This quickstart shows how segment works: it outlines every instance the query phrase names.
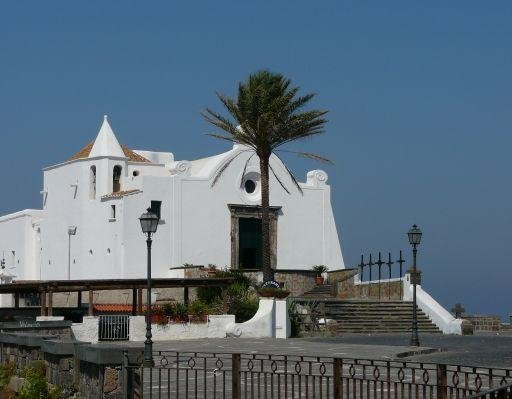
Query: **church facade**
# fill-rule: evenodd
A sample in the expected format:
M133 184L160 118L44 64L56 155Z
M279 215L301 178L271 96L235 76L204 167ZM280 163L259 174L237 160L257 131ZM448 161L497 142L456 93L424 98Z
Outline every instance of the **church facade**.
M160 216L158 230L153 238L153 277L184 277L183 264L227 266L255 272L261 267L260 175L258 158L249 148L237 145L225 153L192 161L177 161L172 153L132 150L119 143L106 116L96 139L68 160L43 170L42 209L22 211L0 217L0 253L4 269L18 280L42 280L143 278L146 274L146 244L138 218L149 207ZM279 158L272 156L270 188L272 265L277 270L310 270L313 265L323 264L333 270L345 268L339 238L333 215L326 172L314 170L307 173L306 181L299 183L300 190L296 187Z

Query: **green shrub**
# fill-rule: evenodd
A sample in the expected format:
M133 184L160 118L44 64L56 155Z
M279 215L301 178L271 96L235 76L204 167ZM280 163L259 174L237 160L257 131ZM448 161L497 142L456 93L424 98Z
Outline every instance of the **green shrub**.
M221 278L232 278L235 280L226 288L226 297L228 312L230 314L234 314L237 322L241 322L246 321L253 317L257 310L258 306L258 299L256 298L252 289L253 281L239 269L223 269L216 272L216 277ZM197 296L199 300L208 306L211 314L220 314L224 313L224 306L223 289L220 287L199 287L197 290Z
M168 302L162 305L162 309L165 315L171 317L175 316L174 305L172 302Z
M202 301L200 300L196 300L191 303L188 308L188 311L190 315L199 316L203 316L207 314L208 314L208 305Z
M175 316L176 318L185 319L186 319L188 314L188 307L183 303L177 302L173 304L174 317Z
M229 304L229 308L228 313L235 315L235 321L238 323L244 322L250 319L254 316L258 309L259 303L258 299L248 296L237 301L233 301Z
M213 303L217 300L222 297L222 289L219 287L198 287L197 290L197 298L203 302L208 304L212 304Z
M18 397L21 399L58 399L61 397L61 393L60 389L56 388L49 389L45 374L45 365L43 361L33 361L30 365L23 370L22 374L25 379L25 381L19 393Z
M13 363L7 362L5 364L1 364L0 367L0 390L7 386L9 382L11 377L15 374L15 366Z
M295 338L300 336L300 319L297 307L297 303L296 302L292 300L288 300L288 313L290 321L291 327L291 332L290 336L291 338Z

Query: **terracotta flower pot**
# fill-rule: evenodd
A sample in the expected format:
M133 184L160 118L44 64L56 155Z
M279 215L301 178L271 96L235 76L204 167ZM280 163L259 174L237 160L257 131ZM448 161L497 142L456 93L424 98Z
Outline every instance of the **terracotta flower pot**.
M315 279L316 285L323 285L324 283L324 277L322 276L316 276Z

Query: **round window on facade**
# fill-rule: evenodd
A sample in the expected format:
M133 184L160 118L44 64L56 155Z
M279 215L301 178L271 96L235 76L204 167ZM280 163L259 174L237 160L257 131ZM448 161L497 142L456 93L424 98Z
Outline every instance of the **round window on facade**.
M250 194L254 193L254 192L256 188L256 183L252 180L246 180L244 184L244 186L246 193Z

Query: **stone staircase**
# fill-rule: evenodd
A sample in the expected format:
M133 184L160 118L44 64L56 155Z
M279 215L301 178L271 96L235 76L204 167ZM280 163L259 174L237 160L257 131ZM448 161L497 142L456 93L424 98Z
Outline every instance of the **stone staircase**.
M369 299L337 299L332 296L333 289L331 285L325 284L314 288L296 299L300 302L313 301L323 305L322 317L336 321L336 326L331 329L341 333L387 333L410 332L412 324L412 302ZM417 316L419 332L430 333L441 333L438 327L418 308Z
M314 288L307 292L300 297L313 300L327 298L332 298L332 289L333 289L332 285L327 284L316 286Z
M352 300L325 299L317 299L325 304L325 318L335 320L337 324L335 330L339 333L387 333L410 332L412 324L412 302L396 301ZM438 328L419 308L417 314L419 332L426 333L442 333Z

